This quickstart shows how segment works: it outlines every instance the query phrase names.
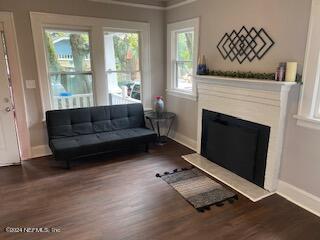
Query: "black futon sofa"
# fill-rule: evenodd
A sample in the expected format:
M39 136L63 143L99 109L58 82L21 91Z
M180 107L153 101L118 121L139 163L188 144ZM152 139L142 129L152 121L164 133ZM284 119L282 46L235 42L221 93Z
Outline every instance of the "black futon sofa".
M67 168L70 168L70 162L71 160L88 156L134 147L144 144L146 151L148 151L148 144L156 139L156 133L145 126L144 112L142 104L128 104L126 105L119 105L92 107L87 108L60 110L55 110L46 112L46 119L49 141L49 145L53 153L55 159L59 161L65 161Z

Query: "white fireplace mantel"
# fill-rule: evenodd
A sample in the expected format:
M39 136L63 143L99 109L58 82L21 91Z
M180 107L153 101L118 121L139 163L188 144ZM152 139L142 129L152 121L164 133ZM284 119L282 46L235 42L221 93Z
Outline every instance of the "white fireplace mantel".
M271 80L249 79L235 78L225 77L215 76L211 76L203 75L205 76L198 75L194 77L196 85L203 84L212 84L228 86L233 87L245 88L254 89L258 89L266 91L279 91L284 90L283 88L287 89L289 91L292 87L296 87L298 84L295 82L288 82Z
M221 113L239 118L245 120L265 125L271 127L269 143L265 176L264 189L273 192L277 189L282 155L283 142L287 119L288 108L291 103L291 98L299 93L299 84L292 82L280 82L269 80L260 80L242 79L208 76L196 76L195 80L197 88L198 100L198 124L197 147L198 154L200 154L201 148L202 120L202 113L203 109Z

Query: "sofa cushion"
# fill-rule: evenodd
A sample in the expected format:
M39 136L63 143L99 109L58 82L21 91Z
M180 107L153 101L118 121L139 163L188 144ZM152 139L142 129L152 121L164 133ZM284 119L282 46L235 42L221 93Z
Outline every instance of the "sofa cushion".
M150 137L153 139L156 134L151 130L146 128L132 128L134 129L116 130L118 131L107 132L96 134L103 142L113 142L126 140L130 139L131 141L133 140L137 140L137 138L141 138Z
M81 156L93 154L98 153L106 152L121 148L124 146L130 146L133 144L145 143L155 140L156 134L152 130L145 128L134 128L130 129L125 129L108 132L99 133L62 138L54 139L50 140L50 146L57 160L70 159L75 158Z

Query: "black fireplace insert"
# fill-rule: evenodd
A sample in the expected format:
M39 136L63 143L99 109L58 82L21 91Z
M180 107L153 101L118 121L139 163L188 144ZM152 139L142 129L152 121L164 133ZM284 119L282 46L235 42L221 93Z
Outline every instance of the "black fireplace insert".
M252 182L261 187L265 186L264 183L267 155L270 132L270 127L219 113L206 110L203 109L202 130L201 155L205 157L209 160L219 165Z

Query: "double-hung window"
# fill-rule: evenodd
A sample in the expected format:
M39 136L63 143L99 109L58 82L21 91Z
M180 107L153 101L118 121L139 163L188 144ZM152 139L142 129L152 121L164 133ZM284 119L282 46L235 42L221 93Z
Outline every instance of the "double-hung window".
M316 129L320 129L320 14L320 0L313 0L310 20L308 37L304 67L303 76L303 82L298 114L295 116L300 126Z
M139 32L108 31L104 33L105 49L106 76L108 81L108 92L111 104L121 104L140 103L142 99L142 76L141 65L140 36Z
M175 42L176 48L176 60L174 63L175 67L174 80L174 84L175 88L183 91L187 91L192 92L192 86L193 68L194 64L193 60L194 44L194 29L184 30L176 33L176 38Z
M196 73L196 62L198 54L199 23L199 19L198 18L185 21L169 24L168 25L167 36L168 34L168 44L167 75L167 93L173 95L190 99L196 99L195 94L195 88L193 80L194 76Z
M48 73L49 87L51 105L52 109L61 109L85 107L89 107L94 105L93 84L93 74L91 66L90 41L90 37L89 32L81 31L47 29L44 30L45 38L46 56Z

